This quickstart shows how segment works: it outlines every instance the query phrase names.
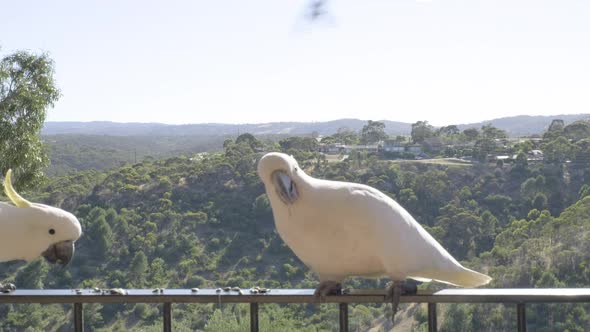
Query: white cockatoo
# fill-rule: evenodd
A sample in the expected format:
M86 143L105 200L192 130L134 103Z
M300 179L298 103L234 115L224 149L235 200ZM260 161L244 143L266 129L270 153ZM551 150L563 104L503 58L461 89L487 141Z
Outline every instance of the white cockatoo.
M258 165L258 173L265 187L272 209L277 230L281 237L300 259L319 276L320 284L316 290L316 295L324 296L328 294L340 293L343 280L350 276L380 277L387 276L391 278L394 286L387 290L393 300L395 313L401 293L415 291L415 284L413 289L406 290L405 279L410 278L423 281L432 280L463 287L474 287L487 284L492 278L461 266L399 203L378 190L366 185L317 179L305 174L293 157L280 153L268 153L261 158Z
M70 262L74 254L74 243L81 235L81 227L79 222L73 214L58 208L42 204L29 202L20 196L14 189L11 182L11 170L8 170L4 180L4 189L6 195L14 205L0 202L0 262L19 260L31 261L42 255L49 263L58 263L64 265ZM14 289L14 285L0 285L0 290L6 290Z

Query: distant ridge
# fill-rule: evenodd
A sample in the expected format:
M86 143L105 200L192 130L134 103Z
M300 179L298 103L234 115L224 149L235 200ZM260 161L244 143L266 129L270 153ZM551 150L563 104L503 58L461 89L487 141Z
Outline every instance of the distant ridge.
M487 121L476 123L457 125L459 129L463 130L467 128L474 127L479 128L486 124L491 124L496 127L504 130L514 136L537 134L542 133L547 130L553 119L562 119L567 124L580 120L590 120L590 114L561 114L563 115L541 116L535 116L523 115L499 118Z
M171 125L156 123L124 123L100 121L94 122L46 122L42 131L42 135L70 134L78 134L124 136L220 136L235 135L246 132L259 135L270 134L300 135L309 134L315 131L322 135L330 135L336 132L340 128L345 127L355 130L360 130L367 122L366 120L352 119L341 119L325 122L279 122L255 124L225 124L215 123ZM398 133L409 134L411 130L411 124L392 121L385 121L387 131L391 133Z
M41 135L74 134L104 135L113 136L233 136L247 132L256 135L276 134L283 135L303 135L317 132L322 135L330 135L336 132L340 128L345 127L359 132L368 121L357 119L339 119L334 121L316 122L279 122L255 124L225 124L215 123L172 125L157 123L123 123L103 121L89 122L46 122ZM545 131L553 119L562 119L566 124L583 119L590 119L590 114L570 114L566 115L542 116L531 116L525 115L501 118L474 123L456 125L461 130L472 127L479 128L486 123L507 131L512 136L539 134ZM383 120L379 120L384 122L386 126L386 132L390 135L406 135L411 133L411 123Z

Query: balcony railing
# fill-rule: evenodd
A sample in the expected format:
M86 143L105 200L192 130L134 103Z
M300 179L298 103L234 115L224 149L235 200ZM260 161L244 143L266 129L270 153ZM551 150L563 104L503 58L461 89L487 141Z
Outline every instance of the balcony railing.
M318 303L318 298L314 296L312 289L273 289L266 293L253 294L249 290L235 291L228 291L212 289L202 289L197 291L189 289L166 289L159 291L140 289L129 289L126 295L114 295L109 292L102 292L91 289L82 290L18 290L5 294L0 293L0 303L38 303L42 304L69 303L73 304L74 331L84 331L83 304L88 303L163 303L163 332L172 331L172 303L250 303L250 321L251 331L258 331L258 314L259 304L270 303ZM590 303L590 289L581 289L564 288L560 289L449 289L433 292L419 292L415 295L401 297L401 303L428 303L428 331L437 331L436 303L494 303L515 304L518 331L526 331L526 304L537 303ZM385 290L353 290L346 294L338 296L326 296L321 302L339 304L340 312L340 331L348 331L348 303L385 303Z

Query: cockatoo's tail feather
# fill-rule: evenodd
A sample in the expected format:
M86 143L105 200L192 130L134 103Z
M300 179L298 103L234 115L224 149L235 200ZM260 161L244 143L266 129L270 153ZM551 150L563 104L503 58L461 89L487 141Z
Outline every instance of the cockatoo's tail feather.
M461 270L453 272L454 271L441 271L421 272L419 276L411 276L409 277L420 281L421 280L434 280L443 283L468 288L473 288L487 284L493 279L486 275L463 267Z
M9 169L6 174L4 181L4 187L6 196L12 201L14 205L21 208L30 207L31 207L32 204L28 201L19 195L14 189L11 181L12 171L13 170Z

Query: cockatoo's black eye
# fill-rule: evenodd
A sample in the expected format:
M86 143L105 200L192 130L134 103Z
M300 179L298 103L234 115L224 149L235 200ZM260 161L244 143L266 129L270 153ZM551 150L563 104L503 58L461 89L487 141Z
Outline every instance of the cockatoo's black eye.
M56 232L54 229L49 229L49 234L54 235Z

